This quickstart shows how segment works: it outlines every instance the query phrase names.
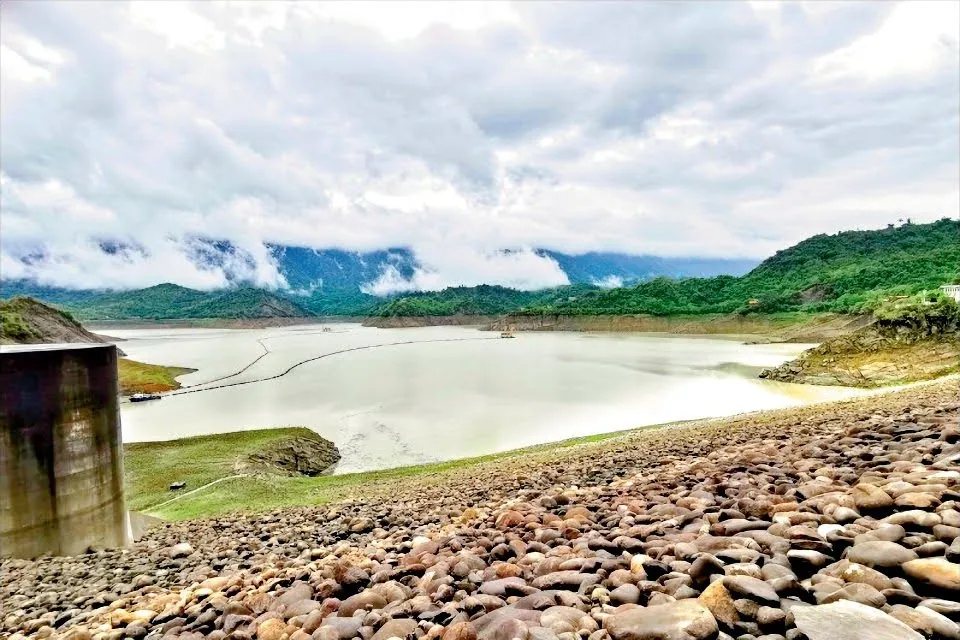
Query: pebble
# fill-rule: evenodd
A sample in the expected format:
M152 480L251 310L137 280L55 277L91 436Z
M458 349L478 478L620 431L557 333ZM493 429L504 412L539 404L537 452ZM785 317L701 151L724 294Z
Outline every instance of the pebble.
M930 385L870 398L639 432L599 442L456 469L439 476L368 487L335 503L255 514L234 514L154 528L129 549L97 550L74 558L0 559L0 637L23 638L277 640L665 640L866 640L958 638L960 568L960 434L955 424L960 405L950 385Z

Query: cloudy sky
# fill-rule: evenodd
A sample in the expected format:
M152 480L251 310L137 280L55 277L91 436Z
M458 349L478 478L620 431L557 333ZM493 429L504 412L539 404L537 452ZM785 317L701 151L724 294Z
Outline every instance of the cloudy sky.
M531 253L496 254L495 249L543 247L569 252L606 250L676 256L764 256L817 232L880 227L907 215L919 222L959 214L960 4L953 2L664 2L500 3L62 2L9 2L0 6L0 166L2 277L34 276L54 285L137 286L168 280L205 288L222 284L223 273L200 270L187 259L183 246L197 236L232 240L256 257L253 281L282 286L263 243L365 250L395 246L412 246L444 283L476 280L554 284L557 269ZM97 248L102 239L137 247L122 264Z

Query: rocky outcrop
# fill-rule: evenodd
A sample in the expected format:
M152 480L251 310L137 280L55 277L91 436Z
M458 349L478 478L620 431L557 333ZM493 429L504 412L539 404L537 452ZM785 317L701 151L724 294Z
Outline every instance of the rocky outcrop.
M960 567L960 404L952 381L851 401L638 432L601 442L489 462L429 476L387 479L337 503L169 524L150 531L130 549L98 551L75 557L0 562L1 633L20 640L29 637L325 640L411 638L422 640L802 640L960 638L960 599L956 577Z
M907 331L886 331L873 324L846 335L830 339L814 348L807 350L798 358L771 369L762 371L759 377L777 381L822 385L874 387L932 379L956 372L960 366L960 342L956 333L918 336Z
M326 472L342 458L334 443L316 434L305 436L294 436L272 442L263 450L249 455L235 463L237 474L252 475L317 476Z

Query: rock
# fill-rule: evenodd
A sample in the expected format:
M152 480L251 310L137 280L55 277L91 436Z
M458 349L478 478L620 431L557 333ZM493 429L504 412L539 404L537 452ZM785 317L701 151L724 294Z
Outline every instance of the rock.
M552 572L533 580L532 586L538 589L544 590L555 589L570 589L576 591L599 582L599 578L594 574L583 573L571 570Z
M287 607L303 600L311 600L313 597L313 590L309 583L298 581L291 586L278 597L276 601Z
M178 558L190 556L194 551L193 547L188 542L181 542L170 548L168 552L169 557L174 558Z
M461 622L452 625L446 628L442 635L442 640L477 640L477 632L473 625L469 622Z
M613 602L619 604L634 604L638 603L641 595L641 593L638 587L632 584L624 584L610 591L610 597Z
M861 512L888 508L894 504L894 499L881 488L873 485L861 483L853 487L851 493L857 509Z
M843 600L834 603L793 609L792 612L796 626L809 640L923 640L924 637L899 620L877 609L858 603L847 600Z
M909 561L917 559L917 553L893 542L885 541L870 541L857 544L848 550L847 559L854 562L870 567L879 567L883 568L898 567Z
M319 628L329 628L335 630L338 638L341 640L348 640L357 636L362 625L362 621L356 617L349 617L329 616L322 621ZM306 624L303 629L307 629Z
M933 598L920 601L919 606L925 607L943 615L956 622L960 622L960 602L949 600Z
M330 441L316 434L311 434L307 436L294 436L276 441L264 449L250 455L236 464L237 472L250 475L314 476L321 475L340 460L341 456L336 446Z
M756 616L757 623L763 628L778 627L782 627L786 617L786 613L782 609L771 607L763 606L758 609Z
M287 633L287 624L281 620L275 618L271 618L259 624L257 628L257 636L258 640L281 640Z
M840 563L842 567L839 572L839 577L849 583L860 583L867 584L880 591L887 589L894 588L890 578L876 570L857 563L846 561Z
M522 578L516 577L510 577L486 582L481 585L479 591L481 593L502 597L509 593L516 593L525 594L529 588L526 583Z
M779 597L773 587L765 581L747 576L729 576L723 579L724 584L731 593L746 597L756 601L776 604L779 603Z
M732 628L739 619L739 615L734 605L734 601L728 590L724 585L722 580L714 580L701 594L697 600L710 611L718 622L728 628Z
M571 607L559 606L549 608L542 612L539 622L540 626L550 629L556 633L575 632L580 628L579 621L587 615L578 609Z
M882 608L886 603L886 597L879 591L870 585L862 583L851 583L829 594L822 599L821 603L826 604L840 600L848 600L876 608Z
M925 558L913 560L904 563L902 568L909 577L919 581L923 584L950 592L960 592L960 564L956 564L942 558Z
M614 640L702 640L714 637L718 632L717 622L709 609L694 600L683 600L661 605L632 609L612 615L605 620L604 627Z
M503 607L481 616L471 621L476 629L478 640L513 640L509 634L518 631L518 623L525 628L527 624L538 624L540 617L540 612L512 607Z
M371 640L387 640L390 638L405 638L416 631L418 623L414 620L406 618L399 619L392 619L388 621L373 635Z
M299 616L305 616L322 607L321 603L314 600L308 600L301 600L290 605L284 610L283 614L286 619L288 619Z
M915 608L903 605L894 605L890 610L889 614L925 636L941 638L948 640L960 640L960 626L942 615L928 608L920 606Z
M372 590L366 590L349 597L341 603L338 612L341 617L351 617L357 610L368 610L381 609L388 604L387 600L380 594Z

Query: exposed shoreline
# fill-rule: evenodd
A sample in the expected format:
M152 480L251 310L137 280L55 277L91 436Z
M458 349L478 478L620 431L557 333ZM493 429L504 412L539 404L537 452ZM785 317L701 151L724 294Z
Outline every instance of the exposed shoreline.
M666 618L702 631L693 638L774 636L793 637L817 621L834 630L868 625L870 633L915 640L925 637L910 629L933 629L948 638L957 632L949 578L960 556L958 503L960 446L955 378L856 399L632 432L603 440L404 474L402 470L361 478L330 477L326 489L310 493L316 505L174 523L152 529L130 549L32 561L2 560L0 592L8 612L1 630L33 637L56 622L56 632L87 628L97 637L142 637L154 631L207 634L227 629L262 638L331 638L342 628L348 636L454 638L563 638L596 634L597 640L664 637L633 632ZM233 479L210 488L243 499ZM833 619L839 600L848 617ZM269 481L260 490L281 493Z
M298 317L248 318L172 319L155 320L143 319L115 320L94 320L84 324L93 331L100 334L118 329L125 330L154 329L199 328L222 329L257 329L318 324L351 323L361 323L366 317L357 317L335 316L328 317L312 316Z
M755 336L762 340L786 342L817 342L853 331L871 322L869 316L839 314L784 313L780 314L727 314L668 316L636 315L572 315L442 316L411 316L367 318L363 326L386 328L400 328L453 325L464 326L477 326L485 330L498 331L549 331L665 333L689 335L726 335Z
M608 441L630 441L650 431L667 431L675 429L710 428L746 421L751 422L769 417L779 417L821 411L828 413L831 406L842 407L848 403L874 402L882 406L885 396L933 386L960 382L960 376L953 375L932 381L917 382L906 386L875 389L856 397L837 400L825 400L782 409L750 411L725 417L710 417L668 422L616 430L482 455L430 463L311 478L283 479L243 478L217 490L161 511L147 511L152 515L168 519L179 520L213 516L237 510L260 511L283 507L308 505L323 497L322 501L342 499L345 490L364 492L381 484L409 478L430 477L438 473L453 472L457 469L504 462L521 461L528 457L551 456L583 445L594 445ZM199 437L152 442L147 445L166 448L165 456L176 458L177 442L190 443ZM224 434L228 438L243 437L243 431ZM280 429L276 437L283 436ZM140 442L132 446L145 446Z

